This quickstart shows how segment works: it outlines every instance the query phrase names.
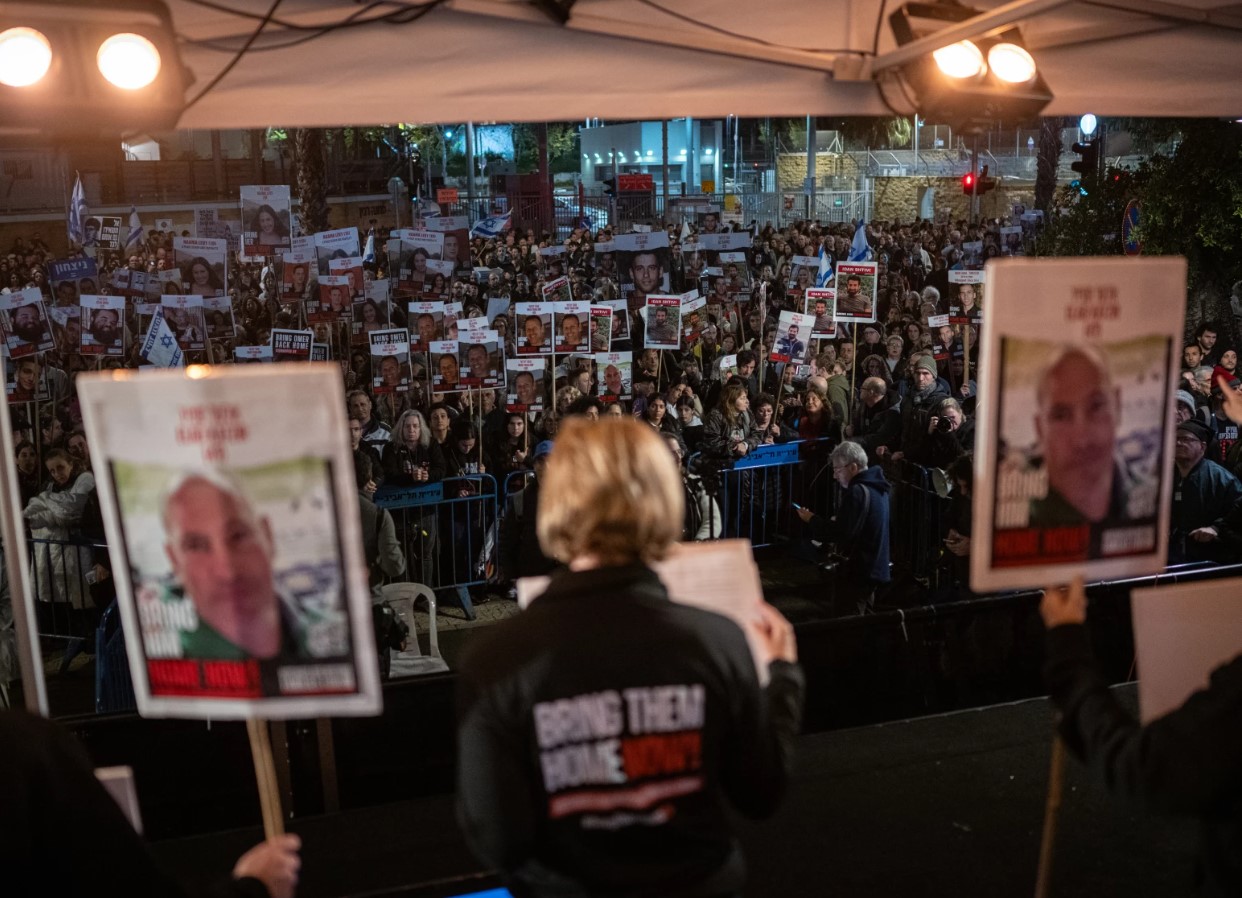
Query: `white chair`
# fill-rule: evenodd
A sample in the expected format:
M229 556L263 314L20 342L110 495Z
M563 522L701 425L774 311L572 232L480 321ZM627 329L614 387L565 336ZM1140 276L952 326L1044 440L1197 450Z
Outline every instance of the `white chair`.
M409 632L406 650L393 653L390 677L394 678L448 671L448 665L442 658L439 647L435 596L432 590L424 584L403 582L384 585L381 589L381 595L408 626ZM429 618L429 656L422 655L417 636L417 629L413 612L415 600L420 597L426 600Z

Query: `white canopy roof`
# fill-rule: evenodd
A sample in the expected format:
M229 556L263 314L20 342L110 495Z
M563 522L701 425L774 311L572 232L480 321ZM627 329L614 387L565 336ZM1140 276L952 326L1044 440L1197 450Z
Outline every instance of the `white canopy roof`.
M283 0L271 23L233 70L180 120L181 127L210 128L376 124L400 121L520 121L789 115L892 115L864 67L883 63L895 44L886 17L899 3L870 0L577 0L564 26L540 9L566 0L436 0L415 19L414 3L396 2L362 5L348 0ZM1003 4L976 2L993 25L1017 22L1055 97L1047 115L1242 116L1242 6L1223 7L1206 0L1019 0ZM220 71L259 24L268 5L250 0L169 0L175 25L183 40L183 58L198 80L187 92L192 97ZM315 32L291 30L401 13L414 21L355 24L282 48ZM861 80L841 80L847 67Z

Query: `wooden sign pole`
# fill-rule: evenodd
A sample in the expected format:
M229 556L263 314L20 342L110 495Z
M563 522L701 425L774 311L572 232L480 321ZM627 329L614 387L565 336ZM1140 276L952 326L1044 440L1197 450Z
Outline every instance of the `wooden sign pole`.
M269 840L284 834L284 825L280 794L272 753L268 724L266 720L258 718L249 718L246 722L258 788L265 834L265 838Z

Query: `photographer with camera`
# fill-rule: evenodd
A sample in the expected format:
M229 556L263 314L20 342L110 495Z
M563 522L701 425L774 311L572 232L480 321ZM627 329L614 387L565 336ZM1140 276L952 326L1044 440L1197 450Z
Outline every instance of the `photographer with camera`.
M946 469L964 453L970 451L973 445L974 425L966 416L959 402L953 398L947 398L940 401L933 409L926 428L906 451L906 459L912 463L931 468Z

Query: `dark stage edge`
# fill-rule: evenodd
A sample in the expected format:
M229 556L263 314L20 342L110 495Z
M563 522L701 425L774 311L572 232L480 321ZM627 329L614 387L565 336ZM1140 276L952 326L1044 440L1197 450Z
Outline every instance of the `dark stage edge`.
M770 821L739 825L750 869L748 896L941 896L992 898L1033 894L1052 740L1051 712L1045 699L801 737L794 780L783 808ZM469 892L493 884L470 855L455 825L451 796L441 796L298 820L290 827L304 839L303 898L363 895L420 898ZM1153 818L1108 796L1079 763L1071 760L1067 772L1051 894L1058 896L1175 896L1191 893L1195 827L1190 821ZM262 835L255 829L157 843L156 853L175 870L198 881L229 868L240 853ZM1124 686L1118 693L1133 706L1134 686ZM443 881L462 877L461 889L444 888Z

